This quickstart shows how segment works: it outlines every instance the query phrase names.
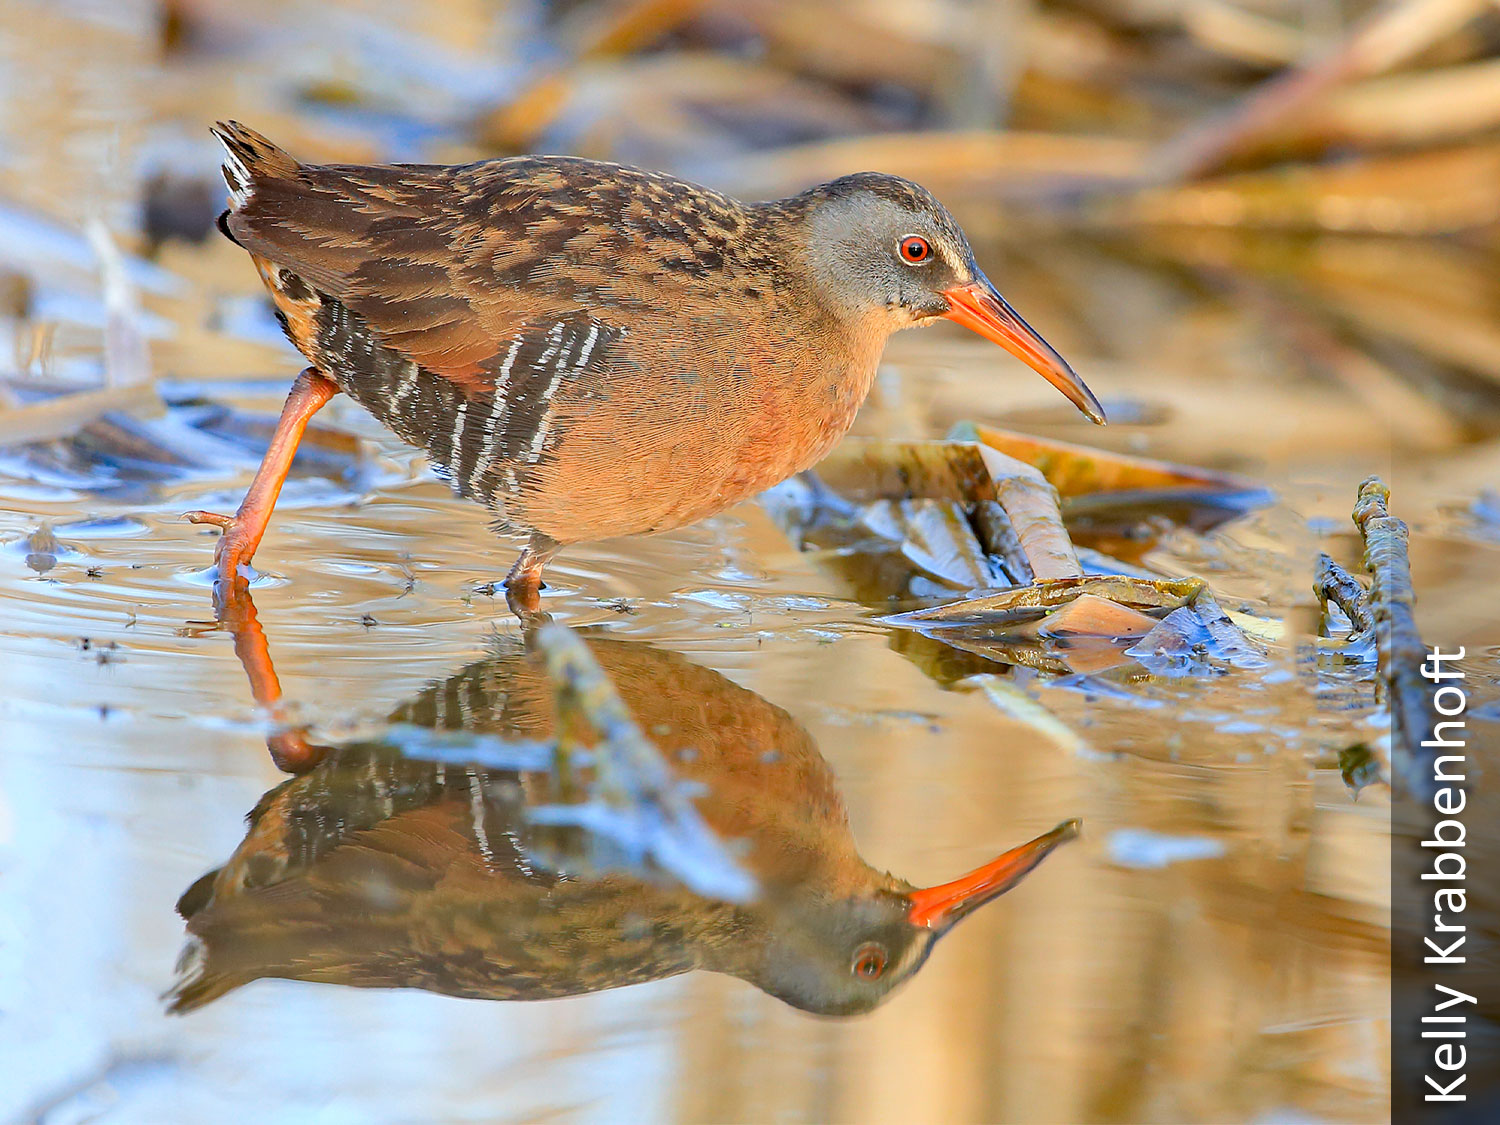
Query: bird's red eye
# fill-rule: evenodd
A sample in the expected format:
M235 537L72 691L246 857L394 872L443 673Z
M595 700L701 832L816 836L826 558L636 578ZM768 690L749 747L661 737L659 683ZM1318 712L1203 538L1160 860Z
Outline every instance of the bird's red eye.
M869 980L877 979L884 973L887 963L887 957L884 949L876 943L866 943L857 950L850 970L852 975Z
M931 248L927 240L919 236L911 235L903 238L900 243L900 255L906 262L916 264L927 260L931 255Z

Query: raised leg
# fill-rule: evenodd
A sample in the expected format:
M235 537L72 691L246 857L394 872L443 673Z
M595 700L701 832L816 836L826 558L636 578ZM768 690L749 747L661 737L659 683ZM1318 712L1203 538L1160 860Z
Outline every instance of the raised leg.
M533 532L530 541L519 557L506 578L507 601L512 611L524 619L539 612L542 570L561 548L561 544L541 532Z
M296 451L310 418L337 393L337 385L310 366L297 377L288 395L269 447L241 504L233 517L198 510L187 513L182 517L196 524L212 524L224 530L215 554L219 583L233 582L241 563L249 564L265 532L272 512Z

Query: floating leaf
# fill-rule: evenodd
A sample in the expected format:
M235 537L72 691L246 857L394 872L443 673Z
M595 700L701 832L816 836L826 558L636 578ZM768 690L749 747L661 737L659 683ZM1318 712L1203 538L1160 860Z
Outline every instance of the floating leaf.
M965 421L950 431L950 438L959 441L977 441L1038 469L1064 499L1092 493L1132 490L1161 490L1184 487L1230 491L1265 490L1256 482L1246 477L1118 453L1083 445L1039 437Z
M1053 638L1084 637L1120 638L1143 637L1158 627L1158 620L1142 612L1107 598L1085 592L1041 619L1018 630L1021 634Z
M1176 675L1199 672L1214 663L1253 668L1265 667L1266 662L1227 617L1206 612L1198 605L1189 605L1173 611L1126 652L1156 675Z
M1111 521L1136 523L1150 517L1164 517L1202 531L1271 500L1270 490L1244 476L1149 459L964 421L950 431L951 440L975 441L1039 470L1063 499L1062 512L1069 518L1087 519L1093 530Z
M1091 594L1136 608L1175 608L1187 603L1207 589L1202 581L1194 578L1150 580L1117 575L1091 575L1078 577L1040 581L1032 585L885 618L889 623L911 627L948 623L1005 622L1029 611L1060 606L1084 594Z
M902 554L925 572L963 590L986 587L994 583L993 571L961 504L955 501L909 500L905 501L878 501L866 507L861 514L861 522L883 536L900 542Z
M1032 572L1039 578L1076 577L1083 572L1063 523L1056 492L1036 468L978 443L953 441L906 441L879 439L848 439L817 467L818 478L840 495L856 501L903 500L912 498L949 499L970 503L991 499L1001 503Z

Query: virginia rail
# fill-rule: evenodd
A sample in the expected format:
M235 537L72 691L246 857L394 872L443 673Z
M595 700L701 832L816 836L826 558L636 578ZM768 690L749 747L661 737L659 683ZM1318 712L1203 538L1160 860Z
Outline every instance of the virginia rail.
M507 584L536 591L544 564L566 543L679 527L718 511L811 466L845 434L871 385L885 341L896 330L949 318L995 341L1041 373L1097 423L1105 421L1098 402L1060 356L1014 312L979 269L964 232L926 189L894 176L859 172L781 200L748 204L666 175L577 158L524 156L465 165L304 165L243 124L218 125L231 206L220 218L220 231L250 252L289 338L311 363L295 382L264 460L235 516L190 512L187 519L224 528L215 556L221 580L255 553L308 419L338 391L348 393L403 439L424 449L457 492L489 505L501 531L530 535Z
M975 908L1008 890L1075 830L1072 821L950 883L922 890L867 865L856 850L833 775L808 733L785 711L709 669L644 644L595 638L587 645L635 718L686 782L696 786L700 816L740 853L761 891L745 903L693 891L661 869L598 867L587 829L542 823L534 811L568 801L568 772L544 750L566 728L599 752L596 736L559 708L542 654L515 647L463 668L393 712L394 732L384 740L321 749L298 762L302 774L267 793L257 805L246 837L227 864L196 882L178 903L191 936L171 1006L187 1011L254 979L277 977L370 987L415 987L458 996L515 1000L577 995L702 969L731 974L798 1008L835 1016L869 1011L921 968L937 939ZM473 761L463 760L450 732L442 762L401 752L401 725L492 736ZM260 697L269 665L247 594L237 600L240 649Z

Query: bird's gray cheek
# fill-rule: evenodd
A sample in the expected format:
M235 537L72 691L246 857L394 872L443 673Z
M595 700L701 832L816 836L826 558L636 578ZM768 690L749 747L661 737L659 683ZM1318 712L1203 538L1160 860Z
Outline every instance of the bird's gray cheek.
M919 319L929 319L946 315L950 310L950 305L947 299L940 294L925 292L914 299L910 306L913 316Z
M899 287L898 301L901 307L914 315L921 315L922 307L927 300L927 296L920 287L909 284L904 284Z

